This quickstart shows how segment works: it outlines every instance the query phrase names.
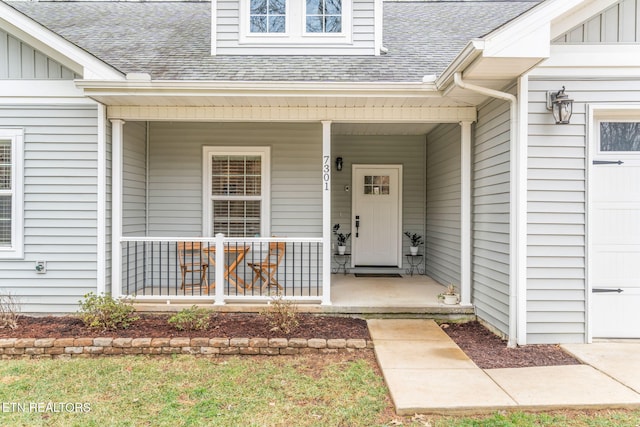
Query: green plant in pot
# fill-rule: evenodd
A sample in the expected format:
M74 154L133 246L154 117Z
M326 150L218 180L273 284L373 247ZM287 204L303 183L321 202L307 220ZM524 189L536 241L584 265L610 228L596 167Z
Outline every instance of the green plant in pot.
M423 237L422 235L415 233L407 232L403 233L409 238L410 242L410 254L413 255L417 255L418 253L419 246L423 245L424 244Z
M347 240L351 237L351 233L344 234L339 232L340 226L340 224L335 224L333 227L333 232L336 236L338 248L338 254L343 254L346 252L346 248Z
M454 305L459 303L460 299L459 294L457 293L455 285L449 284L446 288L445 292L439 294L437 298L445 304L450 305Z

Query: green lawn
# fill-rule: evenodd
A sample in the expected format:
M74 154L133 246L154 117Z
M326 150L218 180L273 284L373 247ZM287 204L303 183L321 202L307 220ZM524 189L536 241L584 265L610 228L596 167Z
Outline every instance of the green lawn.
M197 358L190 356L151 358L132 356L94 359L1 361L0 369L0 425L87 426L378 426L395 425L426 426L640 426L640 411L597 412L593 414L571 413L537 414L496 414L486 417L395 417L384 384L371 358L339 357L245 357Z

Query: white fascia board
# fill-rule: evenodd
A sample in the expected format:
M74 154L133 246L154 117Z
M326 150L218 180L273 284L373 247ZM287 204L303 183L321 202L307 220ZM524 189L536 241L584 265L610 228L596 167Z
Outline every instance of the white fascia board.
M72 80L37 80L21 79L19 80L0 80L0 99L5 98L28 98L32 97L45 98L85 98L83 91L76 87Z
M435 82L437 87L442 90L445 90L444 95L446 96L447 92L446 89L453 84L453 77L456 72L461 72L465 69L479 57L481 56L484 49L484 40L471 40L448 66Z
M581 68L579 67L604 69L607 68L633 68L633 71L637 73L640 66L640 45L636 44L564 44L551 46L551 53L550 57L533 70L532 75L544 74L546 69L563 68Z
M278 96L296 97L317 96L329 97L334 96L403 96L432 97L437 98L442 96L433 82L400 83L392 82L368 83L340 82L247 82L225 81L124 81L100 80L76 80L76 84L88 96L131 95L151 96L156 95L165 96L169 95L182 96Z
M99 59L36 22L28 17L0 1L0 27L6 28L9 33L14 35L72 70L83 75L85 79L125 79L123 74Z

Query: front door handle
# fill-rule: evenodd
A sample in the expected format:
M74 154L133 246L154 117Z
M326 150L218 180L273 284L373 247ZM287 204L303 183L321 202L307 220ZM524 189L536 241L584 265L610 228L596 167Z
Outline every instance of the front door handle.
M361 217L357 215L355 221L355 226L356 230L355 233L355 237L358 238L359 236L360 218Z
M618 289L602 288L594 288L593 290L592 288L592 293L622 293L623 291L622 289Z

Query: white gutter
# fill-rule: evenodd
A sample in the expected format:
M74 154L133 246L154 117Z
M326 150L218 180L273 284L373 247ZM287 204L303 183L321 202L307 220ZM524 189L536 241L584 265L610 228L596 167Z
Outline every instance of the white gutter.
M77 87L85 91L86 95L151 96L157 95L166 96L190 95L195 96L279 96L295 97L318 96L365 96L428 97L441 98L442 94L433 82L378 82L374 83L366 82L359 83L349 82L301 82L247 81L167 81L132 79L118 81L114 80L80 80L73 81Z
M455 86L494 98L510 102L510 194L510 242L509 265L509 305L508 346L513 347L517 346L518 338L518 299L519 286L518 279L520 271L519 255L520 241L519 231L520 211L520 205L515 201L518 196L520 162L518 155L519 118L518 111L518 98L512 94L491 89L464 82L460 72L455 72L454 81Z

